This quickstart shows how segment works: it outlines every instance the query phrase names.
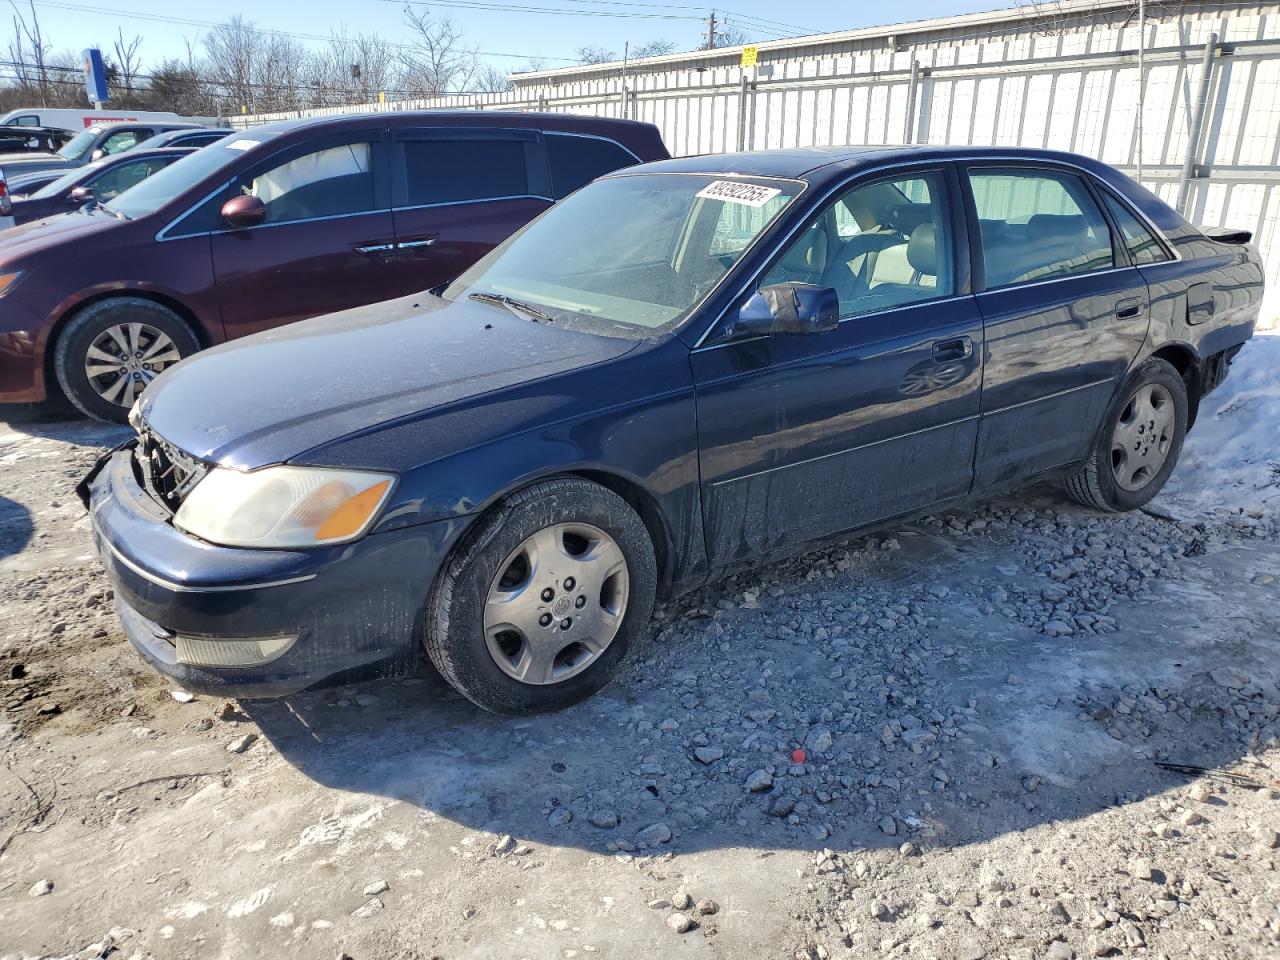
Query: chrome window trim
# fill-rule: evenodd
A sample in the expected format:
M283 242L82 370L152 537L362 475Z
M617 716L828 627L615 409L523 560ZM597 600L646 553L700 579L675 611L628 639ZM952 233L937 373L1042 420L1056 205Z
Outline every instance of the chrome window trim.
M198 208L209 201L220 192L228 189L235 178L229 177L197 201L187 207L157 232L154 239L158 242L209 235L210 231L200 231L192 233L186 233L176 236L166 236L168 231Z
M1014 289L1022 289L1087 277L1094 277L1136 269L1136 265L1127 264L1120 266L1116 266L1079 273L1069 273L1052 276L1039 280L1015 282L987 288L974 296L981 296L991 293L1000 293Z
M597 140L613 144L632 156L639 163L646 162L631 149L614 138L602 135L575 132L553 129L541 128L541 132L544 136L563 136Z
M391 208L380 208L341 214L338 214L259 224L254 226L231 229L221 229L209 231L208 236L219 236L229 234L240 234L274 228L307 223L329 221L353 217L389 213Z
M551 203L556 203L552 198L533 194L523 194L521 195L508 195L496 197L485 197L465 200L447 201L432 203L389 207L394 211L406 211L457 206L471 204L499 202L518 200L539 200Z
M1133 267L1148 266L1155 266L1159 263L1182 260L1181 255L1158 227L1148 218L1144 212L1137 208L1118 192L1099 179L1095 186L1103 196L1115 202L1134 217L1152 236L1164 251L1168 259L1150 264L1132 263ZM1133 256L1124 240L1123 229L1119 231L1131 261Z

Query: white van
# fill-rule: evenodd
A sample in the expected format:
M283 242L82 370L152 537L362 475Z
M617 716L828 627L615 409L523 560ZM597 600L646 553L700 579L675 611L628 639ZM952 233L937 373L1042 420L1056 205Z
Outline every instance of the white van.
M31 107L12 110L0 118L0 126L26 126L49 127L71 130L80 130L95 124L118 122L157 122L191 122L211 125L217 122L215 117L183 117L171 112L124 110L60 109Z

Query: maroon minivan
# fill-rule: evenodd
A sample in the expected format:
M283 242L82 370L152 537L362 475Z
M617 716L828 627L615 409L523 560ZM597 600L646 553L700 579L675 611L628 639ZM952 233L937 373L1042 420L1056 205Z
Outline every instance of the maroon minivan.
M655 126L586 116L467 111L389 113L287 121L245 130L182 159L107 203L17 227L0 236L0 402L36 402L60 391L86 415L122 421L137 395L161 370L203 347L302 319L430 289L450 280L552 203L607 171L669 156Z

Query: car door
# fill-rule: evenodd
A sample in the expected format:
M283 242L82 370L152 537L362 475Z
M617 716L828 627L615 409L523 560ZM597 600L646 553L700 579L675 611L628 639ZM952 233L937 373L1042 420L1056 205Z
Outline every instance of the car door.
M541 138L537 130L446 127L395 131L393 135L392 198L398 265L396 288L401 296L430 289L453 279L551 204Z
M1020 480L1084 458L1111 399L1146 335L1149 303L1146 284L1113 234L1086 174L1066 168L1020 161L968 163L964 179L971 218L977 225L973 266L978 305L983 317L986 359L976 472L979 488Z
M812 335L712 336L691 355L696 388L704 517L709 556L715 566L866 525L966 494L971 486L981 379L981 319L968 289L967 242L954 168L943 164L882 174L856 182L815 213L744 293L778 282L812 283L837 289L842 317L836 329Z
M382 131L362 131L313 140L293 147L253 165L236 179L226 197L242 194L258 196L266 204L266 219L259 225L235 230L224 225L211 235L211 250L224 327L228 337L236 337L310 317L395 297L396 275L393 226L386 180L386 143Z

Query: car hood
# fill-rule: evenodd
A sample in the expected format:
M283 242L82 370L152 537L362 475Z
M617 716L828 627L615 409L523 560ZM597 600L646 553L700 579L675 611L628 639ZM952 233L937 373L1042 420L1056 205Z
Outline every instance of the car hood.
M635 347L638 341L583 333L519 317L505 308L471 301L448 302L424 293L288 325L213 348L170 368L144 393L139 411L149 428L173 445L204 460L246 470L296 459L311 449L389 421L426 415L450 404L618 357Z
M0 251L0 262L6 265L13 265L22 258L39 251L106 230L114 229L125 226L128 222L103 212L94 213L81 210L54 214L46 218L27 223L5 231L3 247Z

